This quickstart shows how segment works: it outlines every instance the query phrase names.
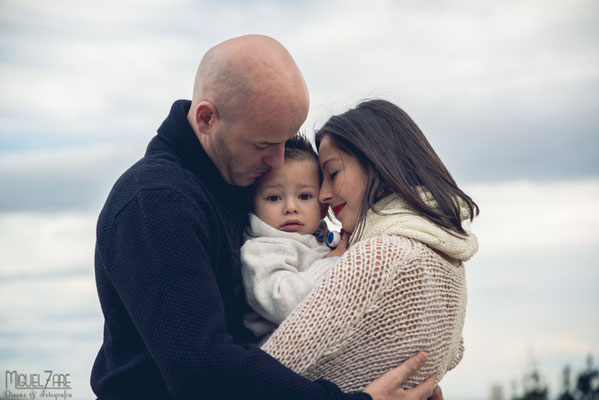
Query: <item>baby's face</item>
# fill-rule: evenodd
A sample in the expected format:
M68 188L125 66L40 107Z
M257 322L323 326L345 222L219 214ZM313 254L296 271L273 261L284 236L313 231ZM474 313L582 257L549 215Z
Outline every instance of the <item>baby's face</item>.
M254 212L256 216L269 225L277 229L288 232L295 232L303 234L313 234L320 224L320 206L318 199L320 181L318 165L310 160L286 160L282 168L273 168L257 180L254 198Z

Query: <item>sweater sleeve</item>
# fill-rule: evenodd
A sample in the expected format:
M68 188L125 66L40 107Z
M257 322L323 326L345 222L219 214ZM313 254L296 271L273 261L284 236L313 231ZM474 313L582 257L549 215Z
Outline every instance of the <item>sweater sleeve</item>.
M371 246L361 243L346 252L324 280L274 333L261 348L298 373L304 373L322 361L326 354L335 352L337 348L354 328L357 321L378 297L382 287L381 268L377 260L368 259L361 254L364 253L355 249L365 249L371 254Z
M243 264L242 272L248 303L256 312L266 319L279 325L321 280L334 263L334 260L322 258L315 261L309 266L299 266L301 258L296 248L282 240L263 237L247 240L241 249L241 256Z
M118 213L107 235L108 239L98 241L98 247L106 273L173 398L241 398L282 399L338 399L369 398L364 394L344 394L332 383L325 381L312 382L290 371L273 358L252 345L236 345L226 332L225 311L208 252L211 241L207 229L209 218L196 208L191 207L182 195L166 190L140 192L137 197Z
M463 282L458 275L454 280L452 267L437 262L437 257L423 245L406 238L381 236L359 242L348 250L322 281L281 325L262 346L264 350L295 371L311 379L321 378L330 380L345 390L362 390L367 384L420 350L426 351L430 357L424 367L404 383L404 387L412 387L435 373L438 381L446 373L449 364L456 364L456 352L460 352L459 341L463 320L463 306L461 292Z

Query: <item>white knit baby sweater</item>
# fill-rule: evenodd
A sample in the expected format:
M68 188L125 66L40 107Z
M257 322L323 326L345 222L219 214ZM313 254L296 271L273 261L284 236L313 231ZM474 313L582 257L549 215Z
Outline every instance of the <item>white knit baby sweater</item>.
M249 225L244 234L246 240L241 249L242 275L248 303L260 317L250 314L244 317L245 325L258 337L270 332L286 318L326 274L338 258L324 258L330 250L326 245L318 241L314 235L280 231L270 226L261 220L254 214L250 214Z
M264 350L293 370L311 379L327 379L335 383L344 391L359 391L372 381L420 350L427 351L428 360L422 369L404 383L404 388L412 387L435 373L438 381L461 360L464 351L462 335L466 306L466 287L463 263L452 264L432 248L462 261L472 256L477 250L476 238L471 234L467 236L453 236L439 228L435 229L427 219L414 215L401 199L393 195L382 200L375 205L380 212L394 214L381 216L369 211L361 240L349 248L323 280L303 301L262 346ZM417 234L420 240L412 239Z

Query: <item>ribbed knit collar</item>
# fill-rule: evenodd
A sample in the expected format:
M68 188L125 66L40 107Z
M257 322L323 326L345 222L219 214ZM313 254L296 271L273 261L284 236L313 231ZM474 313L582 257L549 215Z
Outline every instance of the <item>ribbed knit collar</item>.
M165 143L175 155L179 157L187 168L197 175L219 200L239 208L247 207L245 200L249 194L249 189L228 184L222 177L218 169L206 153L187 119L187 115L191 106L191 100L178 100L173 103L169 114L158 129L158 134L149 144L146 153L148 155L154 152L169 151L164 147Z

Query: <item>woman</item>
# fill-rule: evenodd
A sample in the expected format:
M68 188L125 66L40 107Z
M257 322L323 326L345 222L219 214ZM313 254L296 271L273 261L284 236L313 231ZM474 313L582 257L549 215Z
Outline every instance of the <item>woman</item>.
M311 379L327 378L346 391L363 390L364 386L419 350L427 351L429 359L421 371L403 384L410 388L434 373L438 381L461 360L463 349L462 333L466 303L466 288L463 262L474 255L478 247L476 238L462 227L462 220L472 220L479 208L457 185L416 124L398 107L384 100L362 102L357 107L330 119L315 135L323 177L319 199L330 206L349 238L348 249L326 277L281 325L263 346L264 350L292 369Z

